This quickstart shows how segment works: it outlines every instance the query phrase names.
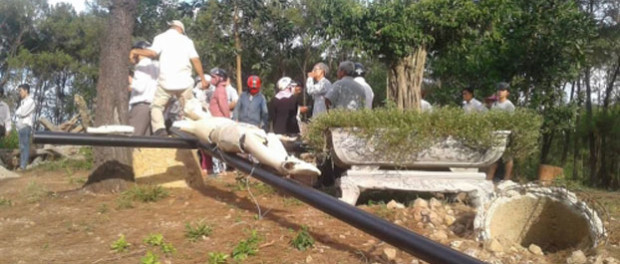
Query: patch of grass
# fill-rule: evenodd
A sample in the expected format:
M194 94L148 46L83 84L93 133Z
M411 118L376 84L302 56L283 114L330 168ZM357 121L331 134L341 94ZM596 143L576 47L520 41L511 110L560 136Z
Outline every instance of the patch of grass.
M85 184L87 179L83 177L76 177L70 176L68 182L69 180L69 184L81 185Z
M160 186L156 185L137 185L132 188L122 193L121 196L124 196L129 199L134 201L147 202L155 202L159 200L163 199L169 196L169 191Z
M303 202L293 197L287 197L283 199L283 202L284 206L288 207L291 206L298 206L303 205Z
M298 231L294 239L291 240L290 243L292 246L298 250L303 251L312 247L313 247L315 241L308 231L308 227L306 226L302 226L302 229Z
M40 168L44 170L55 171L64 170L68 175L72 175L75 171L80 170L88 170L92 169L93 165L93 156L91 147L84 147L80 149L78 153L82 155L85 159L68 159L64 158L59 160L48 162L41 164Z
M247 257L256 255L258 252L258 244L261 240L256 230L250 230L250 236L248 239L242 240L237 244L233 250L232 254L232 258L237 261L241 261L247 258Z
M145 256L140 259L140 263L143 264L161 264L157 255L154 254L150 251L148 251Z
M212 226L208 225L203 221L205 220L201 220L194 226L193 227L190 223L186 223L185 228L185 236L192 242L194 242L203 237L207 237L211 234L213 230Z
M110 246L112 250L116 252L117 253L128 251L128 250L131 245L131 244L126 241L125 236L121 234L118 240L117 240Z
M227 263L227 258L228 260L229 255L221 252L210 252L208 255L208 259L207 263L210 264L223 264Z
M121 210L123 209L127 209L134 208L132 201L132 200L130 197L121 195L116 200L117 209Z
M97 210L98 213L103 214L107 213L109 210L107 204L103 203L101 204L100 204Z
M12 206L13 204L12 200L2 197L0 197L0 206Z
M31 203L35 203L40 201L49 194L49 191L44 187L36 183L36 182L32 181L27 185L25 190L24 192L24 196L27 201Z

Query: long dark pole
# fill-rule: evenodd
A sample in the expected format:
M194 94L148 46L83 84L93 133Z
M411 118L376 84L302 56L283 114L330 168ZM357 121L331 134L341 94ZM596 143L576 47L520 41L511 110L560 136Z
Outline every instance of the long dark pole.
M277 189L281 190L306 203L355 227L419 258L430 263L445 264L479 264L483 262L451 248L435 242L409 230L366 212L319 191L299 184L293 181L279 176L259 166L237 156L222 152L212 145L201 143L193 137L178 131L174 133L182 138L134 137L120 136L96 136L85 134L76 134L49 132L37 132L34 136L35 143L82 145L141 147L200 148L206 151L211 155L221 159L228 164ZM138 141L145 144L140 146Z
M198 141L194 138L176 138L164 137L142 136L101 135L97 135L81 133L46 132L45 132L35 132L33 138L33 142L36 144L51 144L74 145L87 145L98 146L121 147L138 147L161 148L195 149Z

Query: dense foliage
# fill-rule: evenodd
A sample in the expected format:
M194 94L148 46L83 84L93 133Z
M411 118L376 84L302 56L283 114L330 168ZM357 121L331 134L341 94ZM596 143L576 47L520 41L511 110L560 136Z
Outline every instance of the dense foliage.
M540 126L542 122L542 117L530 110L520 109L513 113L498 111L491 111L484 113L466 114L462 109L447 107L423 113L410 110L403 111L393 108L382 108L369 111L332 111L313 120L308 129L307 139L310 145L316 150L328 150L326 144L330 128L339 127L360 128L354 133L363 138L373 138L373 148L380 153L384 153L394 159L406 153L414 153L424 149L450 136L470 148L484 152L494 144L494 131L506 130L511 131L508 147L505 154L521 160L535 153L537 149L539 134L539 130L530 128Z

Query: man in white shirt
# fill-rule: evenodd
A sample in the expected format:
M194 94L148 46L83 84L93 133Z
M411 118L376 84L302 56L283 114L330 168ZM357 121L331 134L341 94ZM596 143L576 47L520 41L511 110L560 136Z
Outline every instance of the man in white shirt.
M11 115L10 108L4 101L0 101L0 124L4 129L4 133L0 133L0 137L7 136L9 135L12 128Z
M362 64L360 63L355 63L355 67L354 80L363 86L365 91L365 107L368 109L372 109L372 106L374 97L374 93L371 87L366 81L364 77L366 72Z
M180 20L174 20L168 23L170 27L167 31L156 36L151 47L147 49L132 49L130 55L130 59L139 55L146 56L153 59L159 57L159 62L160 70L158 80L158 85L151 108L151 126L156 136L166 136L165 124L164 120L163 111L166 104L171 96L176 95L180 100L182 110L185 102L193 97L192 89L194 82L192 78L192 66L201 79L202 90L208 88L208 84L205 78L201 63L193 42L185 34L184 26Z
M470 87L462 89L463 105L463 110L467 113L481 112L485 112L488 110L487 109L481 102L474 98L474 89Z
M134 74L130 86L131 95L129 101L130 107L128 124L134 127L134 135L141 135L139 136L151 135L151 125L150 106L153 100L155 92L157 88L157 81L159 73L159 69L157 63L145 56L139 56L132 63L136 64L134 70ZM140 41L134 44L133 48L145 49L150 47L150 43L144 41Z
M27 84L20 84L18 88L19 95L21 99L19 106L15 112L16 120L16 127L18 131L19 140L20 156L20 169L25 170L29 162L30 154L30 136L32 131L34 110L35 110L35 104L33 99L29 94L30 86Z

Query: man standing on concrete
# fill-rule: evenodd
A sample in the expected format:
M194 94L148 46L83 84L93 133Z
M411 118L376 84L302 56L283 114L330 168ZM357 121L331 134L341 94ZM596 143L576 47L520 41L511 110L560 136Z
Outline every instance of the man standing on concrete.
M497 93L497 100L491 107L491 111L500 111L513 112L515 111L515 107L512 102L508 98L510 85L505 82L501 82L496 85ZM511 180L513 167L513 158L505 154L502 158L505 168L504 180ZM498 166L499 161L489 167L487 174L487 180L493 180L496 171Z
M474 98L474 89L470 87L462 89L463 105L463 110L467 113L481 112L485 112L488 110L487 109L481 102Z
M186 100L193 98L192 88L194 82L192 78L192 66L201 79L201 83L202 89L206 89L208 84L205 78L199 57L194 45L193 41L186 36L184 26L182 22L178 20L169 21L170 28L165 32L160 34L154 38L153 45L147 49L131 49L130 58L140 55L155 58L159 57L160 72L158 79L158 86L151 108L151 126L156 136L166 136L165 124L163 113L164 107L172 95L176 95L180 100L182 110Z
M308 95L312 96L314 103L312 111L312 118L326 111L325 99L324 97L332 88L332 84L325 76L328 74L329 70L328 66L324 63L321 62L314 65L313 70L307 74L306 88Z
M18 86L19 95L21 99L19 106L16 110L15 115L17 120L16 123L16 127L18 131L19 140L20 156L20 165L19 169L25 170L29 162L30 154L30 137L32 130L35 105L34 101L29 94L30 86L27 84L22 84Z
M9 135L12 128L11 123L11 115L10 108L4 101L0 101L0 138Z
M341 108L351 110L359 110L366 107L366 93L364 87L353 79L353 75L355 70L355 66L353 62L349 61L345 61L340 63L337 73L339 80L334 83L331 90L325 96L325 102L328 109L334 109Z
M355 63L355 67L354 80L363 86L365 91L365 105L367 109L372 109L372 106L374 97L374 93L371 87L366 81L364 77L366 73L365 69L361 63Z

